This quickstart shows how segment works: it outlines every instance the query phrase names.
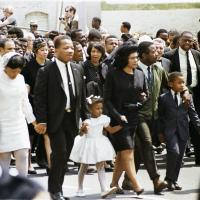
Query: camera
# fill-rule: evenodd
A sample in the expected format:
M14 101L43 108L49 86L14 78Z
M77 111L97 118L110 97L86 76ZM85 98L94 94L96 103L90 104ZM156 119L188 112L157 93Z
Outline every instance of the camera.
M59 17L59 20L65 20L65 18L63 17Z

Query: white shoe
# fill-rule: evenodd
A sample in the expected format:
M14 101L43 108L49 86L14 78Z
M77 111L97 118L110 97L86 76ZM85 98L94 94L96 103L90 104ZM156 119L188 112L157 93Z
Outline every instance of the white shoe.
M85 197L85 194L83 190L79 190L76 192L76 196L79 197Z
M105 198L110 195L116 193L117 189L117 187L113 187L109 189L108 190L101 193L101 198Z

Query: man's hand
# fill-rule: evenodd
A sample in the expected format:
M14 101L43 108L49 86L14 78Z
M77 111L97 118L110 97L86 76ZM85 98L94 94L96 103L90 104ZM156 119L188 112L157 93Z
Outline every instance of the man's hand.
M37 133L41 134L45 134L47 129L47 125L43 123L39 123L35 125L34 128Z

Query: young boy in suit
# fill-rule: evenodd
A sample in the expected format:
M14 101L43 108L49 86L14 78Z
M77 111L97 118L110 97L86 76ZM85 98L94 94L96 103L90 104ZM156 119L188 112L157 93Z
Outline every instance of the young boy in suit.
M166 140L167 158L166 175L165 180L167 181L169 190L181 190L182 188L177 182L182 162L185 150L189 136L189 123L188 116L193 124L198 130L200 133L200 120L196 112L193 104L192 99L187 103L183 101L181 94L183 91L185 86L183 74L179 72L174 72L169 75L169 84L170 90L166 93L161 95L159 99L158 109L159 115L159 124L161 136L164 136L165 142Z

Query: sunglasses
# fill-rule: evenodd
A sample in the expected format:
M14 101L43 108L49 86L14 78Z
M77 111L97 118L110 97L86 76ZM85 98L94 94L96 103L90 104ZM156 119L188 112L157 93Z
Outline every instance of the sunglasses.
M29 25L32 27L38 27L38 25Z

